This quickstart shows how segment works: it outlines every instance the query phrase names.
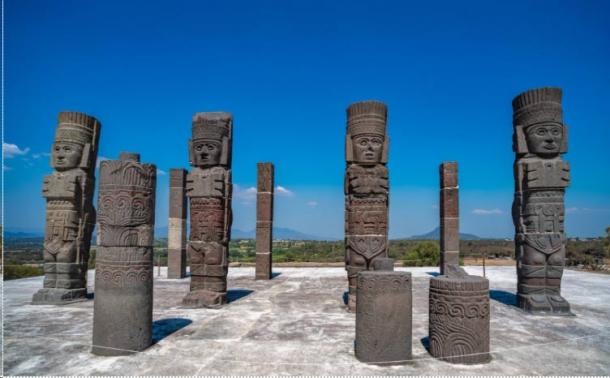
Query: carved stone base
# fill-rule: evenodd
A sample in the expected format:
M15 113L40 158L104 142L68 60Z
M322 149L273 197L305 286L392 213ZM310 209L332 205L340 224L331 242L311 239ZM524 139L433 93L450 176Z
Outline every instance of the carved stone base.
M570 310L570 305L564 298L559 295L531 294L530 295L518 294L518 306L524 311L531 314L536 315L563 316L575 316Z
M490 347L489 281L482 277L465 275L463 276L443 276L435 277L430 280L429 303L429 350L432 356L451 363L466 364L475 364L486 363L491 360Z
M87 288L74 289L43 288L33 295L32 302L33 305L63 305L87 300Z
M412 358L412 308L411 273L405 272L375 271L364 271L358 274L357 295L355 354L358 360L366 363L380 365L392 365L405 364Z
M227 296L226 292L214 292L206 290L196 290L189 293L184 297L182 303L186 306L196 308L218 308L227 303Z

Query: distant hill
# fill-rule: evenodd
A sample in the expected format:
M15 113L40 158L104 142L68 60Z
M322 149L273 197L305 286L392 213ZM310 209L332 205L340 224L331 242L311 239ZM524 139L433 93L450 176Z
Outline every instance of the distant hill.
M9 231L5 231L4 234L4 238L7 239L17 239L32 238L43 237L44 235L41 231L40 233L32 232L21 232Z
M273 228L273 239L292 240L314 240L318 241L325 240L339 240L336 238L323 237L304 233L292 229L276 227L277 228ZM255 239L256 234L255 230L246 231L234 228L231 230L231 239L235 240L238 239ZM159 227L155 229L155 238L167 238L168 232L168 227Z
M332 240L339 240L336 238L324 237L303 233L302 232L287 228L282 228L278 227L273 229L273 239L276 240L280 239L283 240L313 240L317 241ZM247 231L236 229L232 229L231 238L234 239L255 239L256 234L255 230Z
M433 230L425 234L420 235L416 235L406 238L409 240L440 240L440 227L438 227ZM460 240L481 240L482 238L476 235L472 234L464 233L460 233Z

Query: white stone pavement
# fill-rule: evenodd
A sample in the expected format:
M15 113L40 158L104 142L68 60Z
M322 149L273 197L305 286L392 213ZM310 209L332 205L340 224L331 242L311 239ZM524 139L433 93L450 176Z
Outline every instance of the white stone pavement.
M266 375L270 374L309 375L426 375L533 374L556 375L610 375L610 276L566 270L562 293L572 304L575 317L543 317L527 315L511 304L514 299L516 276L515 267L487 267L491 290L491 347L494 359L486 365L455 365L432 359L421 342L427 336L428 316L428 280L436 268L399 268L413 273L413 361L401 366L382 367L363 364L355 359L353 347L355 315L345 311L342 300L347 284L343 268L275 268L277 275L272 281L254 281L254 268L230 268L229 285L232 302L219 310L182 308L181 299L188 290L188 279L170 280L165 278L166 270L155 280L154 327L155 344L145 352L123 357L100 357L90 354L93 300L64 306L34 306L29 304L33 293L42 286L42 277L38 277L4 282L4 375ZM467 272L481 275L481 267L468 267ZM89 282L93 283L93 271L89 271Z

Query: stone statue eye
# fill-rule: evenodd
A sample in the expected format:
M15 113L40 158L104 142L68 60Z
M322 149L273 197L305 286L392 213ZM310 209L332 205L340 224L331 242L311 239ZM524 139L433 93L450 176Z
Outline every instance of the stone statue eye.
M368 142L366 139L361 139L363 140L360 140L359 144L362 146L366 146Z
M216 146L212 144L208 144L207 147L208 150L211 151L216 149Z
M552 134L555 136L557 136L561 134L561 132L559 128L553 128L552 130Z
M378 139L373 139L372 142L374 145L380 145L381 143L382 142Z
M203 146L201 145L197 145L196 148L197 151L201 151Z
M71 151L71 148L68 146L64 146L64 151L69 152Z
M546 133L546 129L544 128L540 128L536 130L536 134L540 136L544 136Z

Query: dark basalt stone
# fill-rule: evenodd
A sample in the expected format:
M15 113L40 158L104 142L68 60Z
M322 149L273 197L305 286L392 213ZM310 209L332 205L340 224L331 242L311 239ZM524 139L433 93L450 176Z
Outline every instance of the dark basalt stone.
M92 234L96 221L96 214L92 203L95 184L95 169L101 125L97 119L84 113L72 112L60 112L58 119L58 124L51 153L51 165L55 171L44 178L42 193L46 201L46 220L44 244L44 279L43 288L33 295L32 304L65 304L85 300L87 295L87 266Z
M388 169L386 168L389 142L386 132L387 124L387 108L385 104L375 101L365 101L352 104L347 109L346 155L345 192L345 228L346 268L348 276L348 309L353 312L356 307L356 289L358 272L372 270L376 259L387 258L388 240L388 198L389 192Z
M107 160L100 163L99 222L101 234L101 245L97 248L95 279L95 288L92 353L105 356L127 355L143 350L152 344L153 270L154 213L155 208L156 170L154 165L139 163L139 154L129 153L122 153L119 160Z
M411 273L405 272L375 271L363 271L358 274L357 289L355 354L359 361L371 364L385 365L406 364L412 357L412 288Z
M569 164L561 158L567 151L567 126L563 123L562 92L560 88L539 88L524 92L513 100L513 150L517 153L514 165L515 193L512 212L515 229L515 241L517 261L518 287L517 291L518 305L526 312L542 315L571 315L569 302L561 296L561 280L565 263L566 236L564 227L565 211L564 198L565 190L570 182L570 171Z

